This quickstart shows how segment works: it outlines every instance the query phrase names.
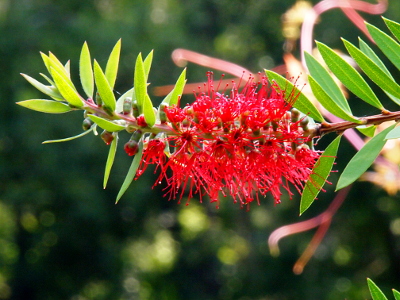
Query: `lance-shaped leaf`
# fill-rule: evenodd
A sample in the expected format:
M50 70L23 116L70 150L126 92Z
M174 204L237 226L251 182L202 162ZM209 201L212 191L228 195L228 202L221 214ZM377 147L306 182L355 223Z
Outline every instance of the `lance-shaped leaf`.
M80 77L81 83L84 91L89 98L93 98L94 86L93 70L92 67L91 58L88 46L86 42L85 42L82 48L80 56L80 63L79 67Z
M106 66L105 75L112 90L114 87L118 71L118 66L120 57L121 45L121 40L120 38L114 47L110 55Z
M116 132L125 129L125 126L120 125L110 121L94 115L89 115L89 118L94 122L100 127L105 130L111 132Z
M68 112L72 110L72 108L64 103L51 100L41 99L30 99L32 100L28 100L17 102L16 104L20 105L27 108L37 111L47 113L57 114L64 113Z
M310 86L311 86L312 91L317 100L330 112L338 117L342 118L343 120L350 121L360 124L363 122L348 113L331 98L327 93L312 76L308 76Z
M386 140L389 139L395 139L400 138L400 127L398 126L397 126L388 133L385 138Z
M147 93L145 96L145 100L143 104L143 112L145 120L147 124L150 128L153 127L156 121L156 115L153 106L152 102Z
M128 188L133 180L135 176L141 160L142 159L143 149L143 141L139 141L139 149L137 154L135 155L127 174L127 175L117 196L116 200L116 204L117 203Z
M396 290L393 289L393 293L395 298L395 300L400 300L400 293Z
M177 104L179 99L183 92L184 87L186 83L186 68L185 68L180 75L172 91L163 99L162 104L166 104L168 106L176 105Z
M375 125L371 126L368 126L362 125L357 127L356 128L356 129L366 136L369 137L373 137L375 133L376 127Z
M141 53L139 53L139 54L136 61L134 73L134 86L137 103L139 111L139 114L143 113L143 103L145 102L147 91L146 77Z
M318 110L306 96L295 86L288 80L280 75L274 72L269 70L265 70L267 76L269 80L276 82L282 91L284 91L286 95L295 95L296 100L293 106L305 114L309 116L315 120L323 123L324 119L321 114Z
M400 44L395 41L395 40L385 33L376 27L370 24L366 23L367 28L372 37L378 46L382 51L396 67L400 70Z
M348 114L352 116L352 113L347 100L344 95L340 88L326 69L312 56L309 53L305 52L305 58L309 71L311 75L314 79L336 104L338 106Z
M65 80L65 76L59 75L61 74L51 67L50 70L51 70L51 74L55 82L57 88L63 97L68 103L74 107L75 107L79 108L83 106L83 101L78 93L74 87L70 85L70 83Z
M147 81L150 70L152 64L153 56L153 49L147 56L145 59L143 65L144 63L144 70L146 78L146 82Z
M106 77L97 61L95 59L94 64L94 75L97 89L105 106L111 111L114 112L116 107L116 100L111 87Z
M47 86L43 84L35 79L25 74L20 74L31 84L37 89L43 93L58 101L64 101L64 99L60 93L59 93L55 87Z
M396 37L399 42L400 40L400 23L398 23L396 22L383 17L383 19L387 26L395 37Z
M346 40L342 39L350 55L352 56L359 66L369 78L377 84L380 88L394 96L400 99L400 86L389 76L371 59L360 50L352 44Z
M83 132L77 135L71 137L60 139L52 140L48 140L41 143L43 144L54 143L70 141L84 136L91 132L94 132L96 136L96 124L93 124L91 128L90 129Z
M311 205L321 190L326 181L326 180L330 173L335 160L338 149L340 143L341 135L337 136L325 150L317 161L313 169L313 171L305 185L302 195L300 205L300 215L304 213Z
M374 137L363 146L354 156L347 165L340 177L337 184L336 191L341 189L349 185L358 179L371 165L375 160L386 143L387 142L386 137L389 132L393 129L396 124L394 124L381 132Z
M108 155L106 164L105 169L103 184L103 188L105 189L108 181L112 166L114 162L116 152L118 141L118 133L114 133L114 138L110 145L110 147Z
M357 96L366 102L373 106L379 108L377 109L383 110L384 108L372 90L366 82L356 70L339 55L327 46L321 43L317 42L318 48L325 62L329 68L344 85L352 92Z
M379 288L372 280L368 278L367 280L369 289L373 300L388 300L383 293Z

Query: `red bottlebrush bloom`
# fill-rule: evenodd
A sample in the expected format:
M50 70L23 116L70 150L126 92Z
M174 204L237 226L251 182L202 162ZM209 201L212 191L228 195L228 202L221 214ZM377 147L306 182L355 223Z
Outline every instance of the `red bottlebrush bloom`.
M189 189L189 199L195 194L208 195L212 201L218 201L218 195L232 196L235 202L239 201L243 205L255 200L259 203L259 196L270 193L278 204L284 188L291 197L290 183L300 192L312 172L313 167L320 154L306 146L312 142L309 132L306 135L300 121L293 121L290 112L297 95L287 95L276 85L270 86L264 77L259 84L251 80L240 90L234 86L228 95L214 91L212 74L209 73L205 92L199 92L194 103L183 108L176 106L166 107L164 111L176 134L150 140L143 153L143 157L138 173L139 177L149 164L155 164L162 169L156 184L165 179L167 186L167 193L171 199L181 199L185 190ZM172 152L168 159L164 151L166 141L171 146Z

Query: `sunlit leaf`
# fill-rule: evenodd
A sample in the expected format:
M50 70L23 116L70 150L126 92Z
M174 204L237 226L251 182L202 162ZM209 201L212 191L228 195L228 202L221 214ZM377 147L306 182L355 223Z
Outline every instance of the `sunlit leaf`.
M338 149L340 143L341 135L338 135L328 146L322 154L316 163L314 167L313 172L310 177L306 183L304 188L302 194L300 205L300 215L304 213L311 205L323 187L332 169L336 156Z
M94 115L89 115L89 118L94 122L100 127L105 130L111 132L116 132L125 129L125 126L120 125L112 122L110 121Z
M383 19L387 26L395 37L396 37L399 42L400 40L400 23L398 23L396 22L383 17Z
M147 124L150 128L153 127L156 121L156 115L153 106L152 102L149 96L146 93L145 98L145 100L143 104L143 112L145 120Z
M395 139L400 138L400 127L398 126L393 129L386 135L385 139Z
M59 74L56 70L51 67L50 70L51 70L51 74L59 91L65 100L70 104L75 107L79 108L83 106L83 100L74 88L74 87L70 85L66 80L65 82L65 77Z
M368 278L367 280L369 289L373 300L388 300L383 293L379 288L372 280Z
M64 113L68 112L72 110L71 107L61 102L53 101L54 100L36 99L30 99L32 100L28 100L17 102L16 104L20 105L27 108L37 111L46 113L50 113L55 114Z
M97 89L105 106L110 109L111 112L115 111L116 105L116 100L111 87L106 77L97 61L95 59L94 64L94 75Z
M43 144L54 143L70 141L84 136L91 132L95 132L96 128L96 124L94 124L90 129L83 132L77 135L71 137L60 139L52 140L48 140L41 143Z
M372 90L366 82L358 72L348 63L339 55L327 46L321 43L317 42L318 48L325 62L329 68L344 85L352 92L357 96L366 102L373 106L379 108L377 109L383 110L384 108Z
M85 42L83 46L81 51L79 68L81 83L84 91L89 98L93 98L94 86L94 81L93 72L90 53L89 50L87 43Z
M143 66L144 64L144 70L146 78L146 82L147 81L150 70L152 64L153 56L153 51L154 53L153 49L147 56L144 61Z
M395 298L395 300L400 300L400 293L396 290L394 289L392 290Z
M141 53L139 53L139 54L136 61L134 73L134 86L137 103L139 111L139 114L143 113L143 103L145 102L147 91L146 77Z
M120 57L121 45L121 40L120 38L114 47L110 55L106 66L105 75L112 90L114 87L118 71L118 66Z
M337 184L336 191L341 189L349 185L358 179L371 165L375 160L384 146L387 140L385 139L387 134L393 129L396 124L394 124L381 132L374 137L363 146L354 156L347 165L340 177Z
M357 127L356 128L356 129L366 136L369 137L373 137L375 133L376 127L376 126L372 125L374 126L367 126L369 127L362 125Z
M118 133L114 133L114 138L110 145L110 147L108 155L106 164L105 169L103 184L103 188L105 189L108 181L112 166L114 162L116 152L118 141Z
M137 154L135 155L127 174L127 175L117 196L116 201L117 204L118 202L128 188L132 182L135 176L141 160L142 159L143 149L143 141L139 142L139 149Z
M35 79L25 74L20 74L31 84L37 89L43 93L58 101L63 101L65 100L57 90L53 87L44 85Z
M184 87L186 83L186 68L185 68L180 75L172 91L163 99L162 103L167 105L170 106L175 105L177 104L179 99L183 92Z
M286 96L291 95L296 95L297 97L296 101L293 106L305 114L309 116L315 120L323 123L324 119L321 114L318 110L306 96L295 86L290 81L278 74L274 72L269 70L265 70L267 76L270 81L275 81L278 85L285 93Z

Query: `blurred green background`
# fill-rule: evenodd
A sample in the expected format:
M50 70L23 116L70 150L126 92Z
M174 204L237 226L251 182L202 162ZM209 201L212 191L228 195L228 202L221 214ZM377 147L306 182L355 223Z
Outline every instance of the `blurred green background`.
M122 93L132 86L134 60L138 52L146 53L155 48L155 56L150 78L153 87L174 83L182 69L173 64L170 55L175 48L185 48L237 63L255 72L282 64L284 38L282 34L282 15L297 1L293 0L67 0L0 0L0 185L0 299L202 299L278 300L291 299L369 299L366 280L369 276L388 294L391 287L400 289L400 204L398 196L389 197L386 192L368 182L357 182L333 220L332 225L317 252L301 275L294 275L291 268L312 238L314 230L289 237L280 242L281 252L280 257L271 257L267 242L270 233L280 226L308 219L324 211L335 196L333 186L327 186L327 190L303 217L298 217L299 198L285 199L276 207L269 196L248 212L226 199L218 210L210 203L199 204L196 198L187 206L162 198L162 187L151 188L156 176L151 169L133 184L117 206L113 202L132 160L123 153L121 141L107 190L102 190L102 179L108 148L99 138L92 135L66 143L42 145L43 140L67 137L81 132L82 114L76 112L63 115L44 115L15 105L16 101L44 97L20 76L22 72L39 79L38 73L46 71L38 51L52 51L63 63L71 58L71 71L77 84L80 47L87 40L93 57L104 67L111 49L118 39L122 38L121 64L115 91ZM355 43L360 33L338 9L323 15L315 31L315 38L333 47L342 49L341 36ZM347 142L343 142L335 168L340 171L355 152ZM204 82L206 69L189 63L188 82ZM390 1L386 17L399 22L400 1ZM368 21L383 29L384 25L379 16L364 15ZM371 109L364 110L355 98L351 105L362 114L379 113ZM318 143L321 150L333 138L328 136ZM338 174L333 172L330 181L337 182ZM184 100L192 101L190 94Z

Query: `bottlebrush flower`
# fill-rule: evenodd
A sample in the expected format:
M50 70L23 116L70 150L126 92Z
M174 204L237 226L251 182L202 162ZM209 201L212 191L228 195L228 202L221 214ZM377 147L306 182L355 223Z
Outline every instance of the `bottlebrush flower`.
M231 195L235 202L239 201L241 205L249 204L255 200L259 203L259 196L271 193L276 203L280 202L282 189L287 191L291 198L290 184L300 192L312 172L312 169L320 153L310 148L312 136L302 120L298 119L298 111L291 110L297 95L288 95L276 85L269 85L265 77L257 84L252 78L240 91L235 85L228 94L217 92L210 72L204 90L195 94L196 100L192 104L182 108L176 106L166 107L164 111L175 134L152 139L145 145L141 163L136 178L140 176L149 164L155 164L161 172L155 185L165 181L167 193L170 199L182 199L185 190L189 191L189 200L195 194L208 195L212 202L218 201L219 194L226 196ZM166 143L170 145L171 153L168 158L165 150Z

